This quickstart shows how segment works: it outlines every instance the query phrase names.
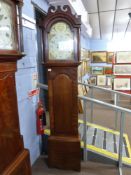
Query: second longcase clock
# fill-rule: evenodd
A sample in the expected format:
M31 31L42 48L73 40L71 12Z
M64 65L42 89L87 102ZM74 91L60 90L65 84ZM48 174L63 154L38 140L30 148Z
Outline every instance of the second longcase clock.
M77 94L77 68L79 64L80 30L81 21L79 16L72 15L70 8L67 6L62 7L58 6L57 8L53 7L50 7L47 16L44 20L42 24L43 30L44 54L44 63L47 68L48 75L49 97L49 109L50 119L51 135L48 141L48 160L49 166L54 167L65 169L69 169L80 170L80 141L78 131L78 117Z

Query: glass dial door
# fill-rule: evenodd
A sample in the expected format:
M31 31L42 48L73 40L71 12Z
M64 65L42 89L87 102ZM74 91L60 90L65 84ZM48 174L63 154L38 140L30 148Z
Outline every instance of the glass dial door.
M49 35L48 33L49 50L49 60L74 60L74 44L73 33L70 28L68 24L64 22L57 22L52 26Z
M16 46L14 34L14 23L12 6L7 2L9 1L5 1L1 0L0 3L0 50L12 50L16 48Z

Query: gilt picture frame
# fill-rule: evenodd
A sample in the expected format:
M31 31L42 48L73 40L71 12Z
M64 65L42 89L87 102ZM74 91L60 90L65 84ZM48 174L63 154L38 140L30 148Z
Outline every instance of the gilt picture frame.
M103 75L104 73L104 68L100 66L93 66L91 69L91 74L96 75Z
M97 78L97 86L106 86L106 75L98 75Z
M112 64L114 59L115 59L115 52L107 52L107 64Z
M92 63L106 63L107 59L107 52L105 51L95 51L97 52L93 52L91 53Z
M104 67L104 74L109 75L111 75L113 72L112 67Z

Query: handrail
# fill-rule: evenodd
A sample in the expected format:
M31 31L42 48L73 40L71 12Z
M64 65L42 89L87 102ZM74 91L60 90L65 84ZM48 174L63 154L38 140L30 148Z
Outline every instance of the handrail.
M118 164L119 170L119 175L122 175L122 159L123 143L123 138L124 130L125 114L124 116L125 112L131 113L131 110L127 109L128 108L118 107L120 106L110 104L96 99L92 98L79 95L78 94L78 98L82 100L83 100L84 104L84 116L83 114L84 119L83 117L84 122L84 126L83 130L84 134L84 159L86 162L87 158L87 148L86 146L87 142L87 138L86 140L87 134L86 126L87 120L86 109L87 105L86 107L86 102L89 101L92 103L94 103L99 104L104 106L109 107L116 110L121 112L120 121L120 129L119 144L118 162L120 163Z
M115 105L110 104L96 99L83 96L79 95L78 94L78 98L80 98L80 99L89 101L99 104L109 107L111 107L111 108L126 112L131 113L131 110L130 110L126 108L125 108ZM48 85L40 83L37 83L37 86L46 90L48 90ZM81 83L84 84L86 83Z
M109 107L113 109L116 109L120 111L131 113L131 110L129 109L118 106L107 103L93 98L83 96L79 95L78 94L78 98L82 99L83 100L90 101L94 103L95 103Z
M79 82L77 83L80 84L91 87L93 87L93 88L102 90L107 91L109 92L118 94L131 97L131 94L129 94L117 91L108 89L101 87L90 85L85 83ZM37 86L45 89L46 90L48 90L48 85L43 84L41 83L37 83Z
M92 85L85 83L81 83L83 82L78 81L78 84L84 85L89 87L101 90L113 93L125 96L127 96L131 97L131 94L129 94L122 92L117 91L108 89L106 88L101 87Z
M43 89L48 90L48 85L44 84L38 82L37 85L37 87L39 87Z

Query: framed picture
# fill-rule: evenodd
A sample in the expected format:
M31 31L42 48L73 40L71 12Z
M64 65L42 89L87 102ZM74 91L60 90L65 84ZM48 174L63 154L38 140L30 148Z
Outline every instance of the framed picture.
M112 87L112 76L107 76L106 79L106 83L108 87Z
M104 74L112 74L113 72L112 67L105 67L104 70Z
M125 64L127 65L123 64L118 64L113 66L113 71L114 75L131 75L131 64Z
M92 52L91 55L92 59L92 63L102 63L106 62L107 56L107 52L105 51L102 51L98 52Z
M116 63L131 63L131 52L127 51L119 51L121 52L117 52L116 57Z
M107 62L108 64L112 64L112 63L115 58L115 52L107 52Z
M106 86L106 75L98 75L97 78L97 85L100 86Z
M90 51L84 48L81 48L81 60L86 60L84 59L90 58Z
M86 54L85 52L86 58L90 58L91 56L90 55L90 51L88 50L86 50Z
M94 66L91 68L91 73L95 75L100 75L104 74L104 68L99 66L98 67Z
M114 90L130 90L131 89L130 86L130 78L114 78Z
M81 48L81 60L85 59L85 49L83 48Z
M91 76L89 80L89 84L92 85L94 85L95 86L97 82L97 76Z

